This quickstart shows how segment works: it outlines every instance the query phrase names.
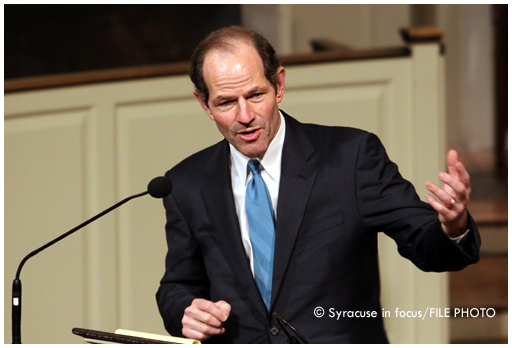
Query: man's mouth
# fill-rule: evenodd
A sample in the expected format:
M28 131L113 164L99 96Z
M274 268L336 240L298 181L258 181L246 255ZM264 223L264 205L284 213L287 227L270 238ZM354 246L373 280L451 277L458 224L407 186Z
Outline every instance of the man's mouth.
M242 140L247 141L251 141L257 139L258 135L259 135L260 129L258 128L254 128L256 129L251 129L244 131L242 131L238 133Z

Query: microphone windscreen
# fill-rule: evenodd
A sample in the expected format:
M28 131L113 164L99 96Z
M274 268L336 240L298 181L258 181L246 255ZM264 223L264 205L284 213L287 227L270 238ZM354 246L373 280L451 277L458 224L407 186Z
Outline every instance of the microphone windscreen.
M147 188L150 195L155 198L161 198L165 197L171 193L172 189L172 184L170 180L162 176L154 178L150 181Z

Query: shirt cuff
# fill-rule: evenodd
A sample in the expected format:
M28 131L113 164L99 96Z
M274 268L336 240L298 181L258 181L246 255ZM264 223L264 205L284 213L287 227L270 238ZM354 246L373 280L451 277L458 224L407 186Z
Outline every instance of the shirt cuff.
M450 237L450 239L458 244L459 244L460 241L469 233L470 229L467 229L463 234L457 237L453 238Z

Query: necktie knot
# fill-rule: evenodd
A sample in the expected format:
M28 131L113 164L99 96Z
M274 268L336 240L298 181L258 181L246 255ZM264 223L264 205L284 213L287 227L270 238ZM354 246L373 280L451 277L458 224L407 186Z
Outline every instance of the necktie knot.
M255 175L259 175L261 174L260 169L260 162L256 159L250 159L248 163L248 167L252 174Z

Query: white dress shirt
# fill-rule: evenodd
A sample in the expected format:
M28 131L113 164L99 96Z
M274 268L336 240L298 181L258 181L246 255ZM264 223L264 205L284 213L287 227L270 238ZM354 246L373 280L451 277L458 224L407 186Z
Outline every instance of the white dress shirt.
M230 144L231 155L230 160L231 177L237 215L239 219L242 241L246 254L250 261L251 269L254 275L254 268L252 246L250 239L249 228L245 206L245 194L247 185L252 177L252 173L248 170L247 165L250 158L237 151L234 146ZM281 172L281 161L286 127L283 115L280 113L281 122L278 132L270 144L264 156L260 161L261 165L261 175L267 186L271 197L275 217L277 218L277 205Z

